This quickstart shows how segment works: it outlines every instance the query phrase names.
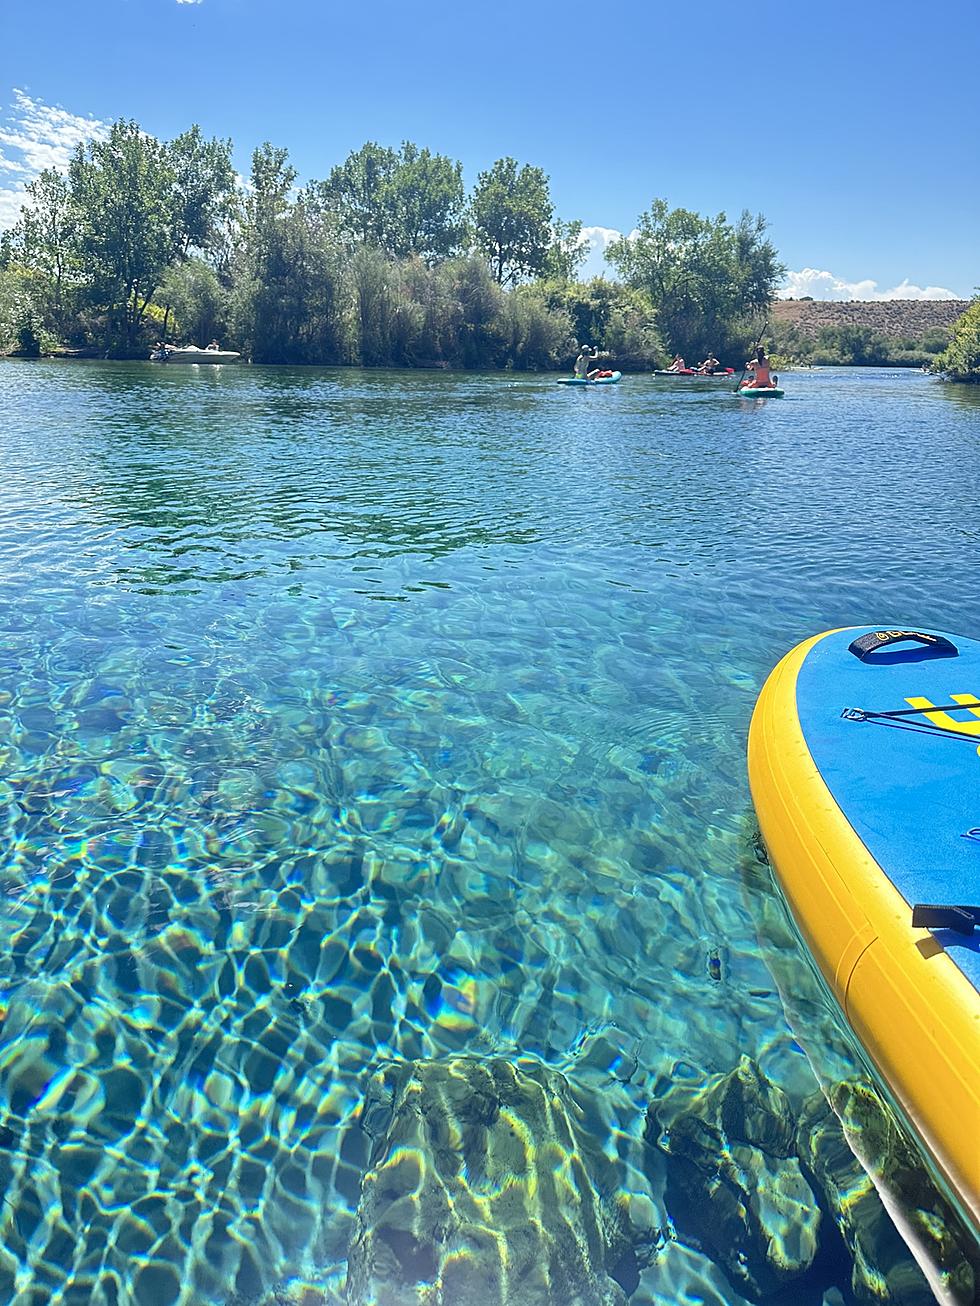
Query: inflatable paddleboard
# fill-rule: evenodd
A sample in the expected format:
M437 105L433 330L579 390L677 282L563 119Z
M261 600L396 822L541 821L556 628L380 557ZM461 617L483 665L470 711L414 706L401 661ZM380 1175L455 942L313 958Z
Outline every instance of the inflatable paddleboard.
M765 684L752 717L748 747L749 781L763 841L803 937L852 1027L976 1229L980 1229L980 747L980 641L935 632L857 628L831 631L807 640L783 658Z
M739 397L748 398L780 398L784 397L784 389L777 387L757 387L755 388L739 388L736 393Z
M557 383L565 385L592 385L615 384L621 379L622 373L618 371L614 371L610 376L590 379L581 377L559 378Z

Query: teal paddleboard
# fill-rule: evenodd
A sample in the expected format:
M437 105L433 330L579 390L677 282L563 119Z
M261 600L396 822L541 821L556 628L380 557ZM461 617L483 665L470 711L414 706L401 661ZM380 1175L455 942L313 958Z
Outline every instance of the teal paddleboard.
M784 397L784 390L780 388L766 387L760 387L756 388L741 388L736 392L739 397L748 398L780 398Z

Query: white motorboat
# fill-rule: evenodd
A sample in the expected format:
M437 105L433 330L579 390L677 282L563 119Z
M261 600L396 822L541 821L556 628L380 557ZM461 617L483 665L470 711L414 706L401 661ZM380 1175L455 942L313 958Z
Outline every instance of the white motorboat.
M158 361L170 363L189 363L212 364L229 363L239 360L241 356L239 352L208 348L203 349L192 345L181 347L168 347L153 350L150 355L150 361Z

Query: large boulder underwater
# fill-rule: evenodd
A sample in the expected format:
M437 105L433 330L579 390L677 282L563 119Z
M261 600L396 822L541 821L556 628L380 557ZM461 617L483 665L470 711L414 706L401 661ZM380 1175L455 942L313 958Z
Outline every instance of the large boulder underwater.
M563 1076L533 1061L482 1060L461 1055L444 1061L419 1061L392 1066L375 1076L368 1089L361 1119L374 1144L370 1164L364 1179L348 1266L347 1298L351 1306L414 1306L421 1303L457 1306L520 1303L524 1306L624 1306L636 1279L635 1247L651 1234L632 1225L626 1203L617 1200L615 1167L581 1123L579 1109Z
M745 1056L730 1072L709 1076L699 1090L667 1094L647 1110L646 1139L667 1155L666 1206L678 1232L703 1248L723 1268L738 1292L751 1301L802 1301L805 1287L818 1295L848 1261L851 1265L849 1289L855 1301L922 1306L937 1299L963 1306L975 1301L976 1274L953 1210L927 1176L922 1163L873 1086L859 1079L833 1086L829 1100L819 1091L796 1105ZM878 1192L887 1193L931 1269L932 1286L909 1252Z
M632 1190L616 1141L596 1129L598 1089L587 1089L530 1057L513 1061L459 1054L442 1059L392 1062L374 1074L367 1085L358 1120L368 1151L347 1261L345 1306L664 1306L676 1297L665 1254L671 1243L693 1249L714 1263L714 1302L762 1302L777 1306L857 1306L861 1303L966 1306L976 1299L977 1251L874 1086L859 1078L794 1101L745 1056L728 1071L669 1085L636 1121L650 1199ZM302 1306L339 1305L341 1297L304 1290ZM905 1223L905 1241L880 1194ZM287 1292L274 1297L276 1304L295 1301Z

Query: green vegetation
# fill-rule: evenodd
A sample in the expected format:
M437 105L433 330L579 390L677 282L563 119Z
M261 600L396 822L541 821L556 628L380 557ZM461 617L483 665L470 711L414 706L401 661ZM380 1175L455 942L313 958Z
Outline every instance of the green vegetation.
M778 262L775 248L765 236L766 220L744 213L733 227L722 213L713 220L683 209L670 210L666 202L659 199L640 218L635 238L624 237L610 246L608 256L628 285L645 292L657 311L657 321L670 349L684 352L688 360L704 358L712 349L722 358L741 351L753 336L746 322L765 311L786 268Z
M970 306L954 325L951 339L947 349L935 359L935 369L945 373L951 380L963 382L980 383L980 298L974 300Z
M326 181L311 188L323 211L331 213L348 250L361 245L369 245L395 258L417 256L427 261L453 256L462 250L466 240L465 205L461 164L405 141L399 153L369 142L332 171Z
M933 365L948 343L948 333L940 328L932 328L917 338L888 336L870 327L847 324L824 326L813 336L808 336L795 325L773 323L768 338L772 357L784 368L795 365L840 366L893 366L916 367Z
M301 185L285 149L266 144L254 152L248 183L235 178L229 141L206 140L196 126L171 141L157 141L130 121L119 121L104 139L79 147L64 173L48 168L30 187L19 225L0 239L0 349L38 355L59 347L118 357L143 357L157 338L205 344L214 338L257 362L421 366L545 368L567 365L585 342L634 369L663 365L667 348L701 356L710 350L740 363L782 271L761 218L708 219L658 200L640 219L638 239L618 241L610 257L623 279L575 280L586 251L580 222L556 216L545 172L505 157L480 174L467 198L460 163L406 141L396 150L369 141L330 171L326 179Z

